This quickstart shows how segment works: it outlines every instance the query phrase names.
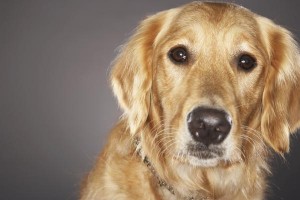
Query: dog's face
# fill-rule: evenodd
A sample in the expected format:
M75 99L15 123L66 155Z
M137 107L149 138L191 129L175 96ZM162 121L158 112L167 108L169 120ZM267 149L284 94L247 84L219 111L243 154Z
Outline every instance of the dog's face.
M248 154L259 148L264 148L264 142L280 153L288 151L289 141L289 132L295 131L299 124L299 115L289 113L299 108L299 90L296 85L299 80L299 54L294 42L287 31L264 18L256 15L245 9L231 4L199 3L193 3L184 7L160 13L144 21L136 34L129 42L117 60L112 75L112 81L115 93L128 118L132 135L138 135L144 139L149 153L155 151L167 158L195 166L212 167L224 164L239 162L246 159ZM142 131L147 129L151 131Z
M167 140L171 139L172 143L167 141L167 151L176 158L189 162L194 165L209 166L214 166L221 161L236 161L240 159L242 154L241 147L246 127L247 123L257 110L260 106L264 85L267 62L267 53L259 34L259 26L250 15L241 16L233 12L227 12L218 7L197 8L191 7L179 15L176 20L172 23L166 37L157 42L154 57L160 58L152 65L157 68L155 79L157 86L157 91L163 110L163 115Z

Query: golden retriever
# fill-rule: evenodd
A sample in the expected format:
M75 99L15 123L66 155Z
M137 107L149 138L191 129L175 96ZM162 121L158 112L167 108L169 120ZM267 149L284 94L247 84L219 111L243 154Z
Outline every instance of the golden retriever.
M268 158L273 150L282 155L289 151L289 141L290 133L294 133L300 125L300 58L298 48L289 31L267 19L235 4L194 2L181 7L161 12L149 17L142 22L128 42L122 49L114 64L111 74L112 87L124 114L111 133L109 140L93 169L85 179L81 193L81 200L243 200L263 200L267 184L265 178L269 173Z

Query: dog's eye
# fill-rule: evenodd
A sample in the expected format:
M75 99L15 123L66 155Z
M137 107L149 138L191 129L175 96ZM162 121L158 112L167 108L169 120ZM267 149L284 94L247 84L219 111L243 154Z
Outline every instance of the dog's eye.
M171 49L168 54L169 57L171 61L172 61L176 64L183 64L187 62L188 60L188 53L186 49L187 48L181 47L176 47L172 49Z
M240 56L238 60L238 66L243 69L243 70L248 71L254 68L254 66L255 68L257 64L256 59L251 56L247 54L244 54Z

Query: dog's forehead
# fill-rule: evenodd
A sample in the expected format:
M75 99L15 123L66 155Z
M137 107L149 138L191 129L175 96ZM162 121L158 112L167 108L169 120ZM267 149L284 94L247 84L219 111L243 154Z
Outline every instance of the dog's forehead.
M227 26L234 25L232 24L243 26L252 25L256 23L255 14L249 10L241 6L231 3L227 3L197 2L192 3L188 4L182 8L181 13L180 11L174 21L174 26L181 26L179 27L187 26L199 23L204 26L206 25L212 28L214 27Z
M181 8L177 14L169 18L169 22L160 36L156 40L155 44L165 44L165 42L187 44L187 43L194 44L204 44L205 41L208 45L212 45L211 43L219 42L220 44L225 43L227 38L227 44L234 45L235 41L247 40L248 41L258 38L259 30L257 19L257 15L247 9L235 4L225 3L209 3L193 2ZM185 38L190 42L184 42Z

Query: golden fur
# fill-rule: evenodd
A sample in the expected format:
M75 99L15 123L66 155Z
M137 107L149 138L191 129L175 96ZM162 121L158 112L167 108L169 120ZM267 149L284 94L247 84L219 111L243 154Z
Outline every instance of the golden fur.
M194 2L181 7L161 12L149 17L142 22L116 59L111 74L112 87L124 114L111 133L109 140L93 169L86 178L81 195L81 200L138 200L162 200L194 198L194 199L237 200L245 199L258 200L264 199L264 192L266 188L265 178L269 171L267 161L269 154L269 147L281 155L289 151L289 141L290 133L294 133L300 125L300 68L299 53L296 43L287 30L275 24L270 20L253 13L242 7L232 4ZM191 108L201 105L224 109L231 114L233 127L223 143L226 156L218 159L214 162L207 162L191 157L185 149L186 142L191 138L186 130L186 117ZM174 65L168 57L168 52L173 46L184 45L191 54L188 63L183 66ZM236 63L236 57L245 51L257 58L257 66L249 72L239 69ZM175 195L164 187L160 187L155 176L142 161L147 156L155 170L155 174L174 188ZM135 138L140 138L140 143L137 148L133 142Z

